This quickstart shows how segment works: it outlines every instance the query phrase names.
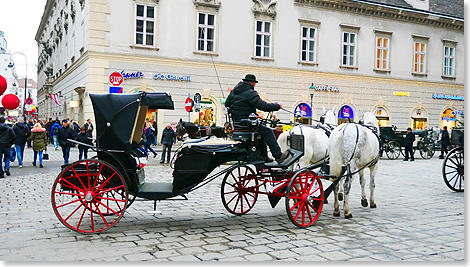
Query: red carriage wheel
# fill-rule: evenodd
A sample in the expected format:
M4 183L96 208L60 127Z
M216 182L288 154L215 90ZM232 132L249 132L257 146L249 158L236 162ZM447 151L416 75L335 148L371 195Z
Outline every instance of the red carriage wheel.
M227 211L236 215L241 215L245 214L251 210L255 204L258 196L259 184L257 177L253 169L248 166L239 166L226 174L222 182L221 193L222 202Z
M319 177L317 176L315 172L309 171L304 171L293 177L288 187L288 191L286 195L286 209L288 216L292 223L299 227L304 228L313 224L319 217L322 209L324 196L322 184Z
M103 161L94 159L88 159L73 163L63 170L56 179L52 188L51 200L53 209L59 220L67 227L75 231L82 233L96 233L105 231L117 223L123 215L127 207L128 201L128 194L127 185L123 177L115 167Z

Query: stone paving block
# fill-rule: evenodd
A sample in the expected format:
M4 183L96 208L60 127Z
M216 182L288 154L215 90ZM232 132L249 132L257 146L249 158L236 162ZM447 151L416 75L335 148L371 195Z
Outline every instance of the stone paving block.
M281 260L279 259L284 259L293 257L297 257L300 256L296 253L292 251L288 250L274 250L276 251L268 252L268 254L272 256L276 259Z
M243 249L229 249L227 250L219 251L223 254L228 257L237 257L246 255L250 254L249 252Z
M183 256L169 257L170 262L171 261L186 262L202 261L201 260L193 255L181 255Z
M208 252L209 253L195 254L195 256L203 261L212 261L222 259L226 256L220 253Z
M134 254L126 255L122 256L128 261L144 261L156 259L151 254L147 253L140 253L138 254Z
M250 255L244 256L245 259L249 261L271 261L275 259L271 256L267 254L254 254Z

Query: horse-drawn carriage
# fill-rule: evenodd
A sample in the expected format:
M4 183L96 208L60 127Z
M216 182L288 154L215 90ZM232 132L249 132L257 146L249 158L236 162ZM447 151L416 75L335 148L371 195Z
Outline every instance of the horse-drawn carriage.
M461 128L454 128L452 129L450 142L453 147L448 153L444 159L442 169L442 173L445 183L451 190L459 192L464 192L464 127Z
M402 149L405 138L407 131L397 131L395 126L387 126L383 127L380 127L380 138L383 145L383 150L388 158L393 160L397 159L400 155L404 155L404 149ZM411 131L415 134L416 138L415 143L413 147L413 154L417 149L423 159L428 159L432 158L435 152L436 148L437 139L438 139L437 135L432 128L422 130L417 130Z
M116 224L136 198L156 201L181 197L187 199L186 194L197 189L223 174L221 193L223 205L229 212L238 215L246 214L252 209L261 194L267 195L273 207L278 203L280 199L285 198L286 210L289 218L297 227L308 227L316 221L322 210L324 198L327 198L342 176L345 170L336 178L321 171L312 170L321 167L322 163L295 171L289 169L304 153L304 135L290 134L288 141L292 154L280 164L276 162L266 163L261 160L257 152L257 144L260 138L256 130L260 122L256 117L244 120L233 128L231 139L205 138L187 141L177 151L174 162L173 182L147 183L145 177L146 154L141 150L140 143L146 113L148 109L175 109L170 95L163 93L141 93L133 94L90 94L95 114L97 135L96 146L90 147L98 153L95 158L81 160L62 166L62 170L53 184L51 195L52 207L60 222L72 230L83 233L96 233L104 231ZM333 183L324 191L321 179L327 179ZM227 162L233 163L217 172L216 168Z

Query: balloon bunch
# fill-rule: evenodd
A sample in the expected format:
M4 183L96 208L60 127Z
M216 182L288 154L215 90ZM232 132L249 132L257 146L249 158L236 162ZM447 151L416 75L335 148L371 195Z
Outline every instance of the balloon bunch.
M4 108L10 110L16 109L19 106L20 102L19 98L16 95L12 94L8 94L4 96L3 97L1 101L1 102ZM0 74L0 96L3 95L7 88L7 83L6 79L2 76Z

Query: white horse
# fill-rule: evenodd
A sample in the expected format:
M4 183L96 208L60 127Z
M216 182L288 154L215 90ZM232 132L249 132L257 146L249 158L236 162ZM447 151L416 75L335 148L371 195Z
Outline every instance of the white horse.
M366 112L363 117L364 125L374 126L369 128L355 123L346 123L336 127L330 136L329 148L330 160L330 174L336 176L340 175L343 167L347 168L344 180L344 203L343 205L345 218L353 218L349 208L349 194L353 177L352 175L347 175L348 172L354 174L359 172L361 188L361 203L364 208L368 205L365 190L364 169L368 167L370 171L370 208L376 208L376 204L374 199L375 177L378 168L377 163L379 156L380 144L378 139L379 133L379 126L376 118L374 114L370 112ZM334 205L334 216L340 216L338 193L340 183L334 189L335 200ZM375 127L377 134L373 132L372 127Z
M304 134L304 144L305 142L304 154L299 160L299 164L300 168L306 167L306 166L320 162L326 158L328 149L328 136L325 131L319 128L315 128L307 126L301 126L299 125L294 127L288 131L284 132L279 136L277 140L282 151L289 149L287 141L287 137L291 134ZM336 125L336 117L332 109L325 112L323 125L330 129L332 129L330 125Z

